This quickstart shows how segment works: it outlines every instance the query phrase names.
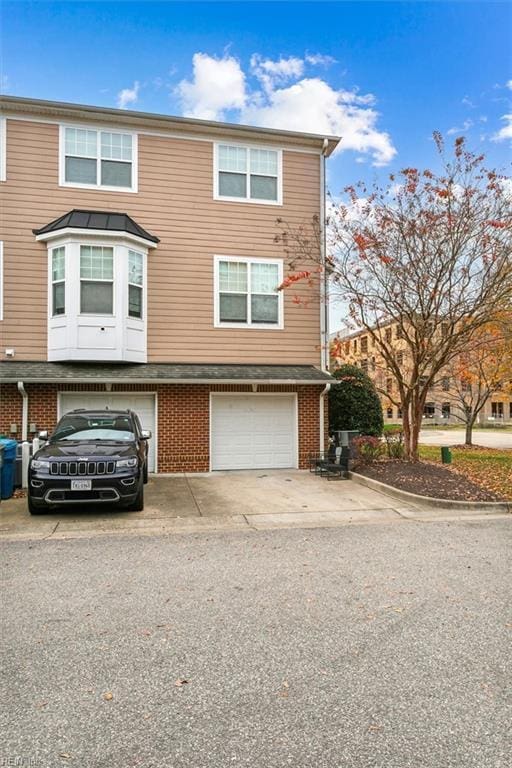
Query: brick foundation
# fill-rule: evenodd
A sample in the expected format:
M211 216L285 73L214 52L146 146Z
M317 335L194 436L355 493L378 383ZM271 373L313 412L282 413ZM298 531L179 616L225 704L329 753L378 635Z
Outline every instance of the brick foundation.
M158 427L158 472L201 472L209 470L209 392L253 392L251 385L162 384L154 385L121 384L112 385L112 392L156 392L158 407L157 421ZM285 386L258 386L258 392L298 392L299 468L307 469L309 453L319 451L319 397L324 385ZM37 430L54 428L57 420L57 392L81 391L85 392L106 391L103 384L25 384L29 400L29 424L35 423ZM15 384L3 384L0 393L0 433L21 440L22 399ZM18 430L14 434L10 432L11 424L16 424ZM325 404L324 419L327 420L327 404Z

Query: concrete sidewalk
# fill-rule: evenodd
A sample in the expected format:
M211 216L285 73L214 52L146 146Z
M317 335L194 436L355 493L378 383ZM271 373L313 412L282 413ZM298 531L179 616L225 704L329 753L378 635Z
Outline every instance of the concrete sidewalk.
M3 501L0 505L0 539L58 539L92 537L116 533L125 534L135 533L140 534L179 533L218 530L327 527L346 524L396 522L408 520L468 519L482 517L477 513L455 513L451 510L423 509L420 505L402 502L379 491L368 488L350 480L327 481L306 471L286 470L264 470L151 477L146 489L146 504L143 512L127 512L104 506L59 509L46 515L30 517L25 498Z

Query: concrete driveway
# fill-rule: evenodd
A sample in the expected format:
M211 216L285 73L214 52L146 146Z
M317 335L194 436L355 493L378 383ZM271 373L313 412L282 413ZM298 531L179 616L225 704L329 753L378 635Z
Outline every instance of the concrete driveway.
M421 430L419 438L419 443L427 445L445 446L465 444L465 434L464 430L457 430ZM473 442L475 445L499 449L512 449L512 432L496 430L481 429L473 431Z
M146 488L145 508L143 512L118 511L108 506L62 508L41 516L30 517L24 497L0 503L0 538L71 538L119 531L156 532L173 532L229 528L262 528L289 527L295 523L307 526L400 519L396 508L406 507L402 502L349 480L326 480L306 471L286 470L265 470L167 476L152 476Z

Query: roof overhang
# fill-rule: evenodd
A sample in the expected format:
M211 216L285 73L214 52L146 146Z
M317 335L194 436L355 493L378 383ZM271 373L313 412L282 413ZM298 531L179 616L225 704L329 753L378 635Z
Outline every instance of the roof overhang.
M259 142L263 139L268 142L292 147L313 150L328 157L334 150L340 141L338 136L307 133L189 118L142 112L131 110L124 110L61 102L2 95L0 99L0 109L4 113L33 115L48 119L78 121L88 121L118 126L122 125L141 132L162 131L185 134L194 134L207 140L230 137L234 140Z
M84 385L121 383L128 384L186 384L190 385L205 384L289 385L324 385L334 380L330 374L313 366L237 365L150 363L142 364L60 363L27 361L3 361L0 365L0 382L7 383L57 383L62 385L79 383Z
M146 239L125 231L117 230L106 230L86 229L70 227L49 231L35 236L35 240L44 243L61 239L69 239L73 237L106 239L119 241L124 240L135 243L149 249L153 249L158 247L156 242Z

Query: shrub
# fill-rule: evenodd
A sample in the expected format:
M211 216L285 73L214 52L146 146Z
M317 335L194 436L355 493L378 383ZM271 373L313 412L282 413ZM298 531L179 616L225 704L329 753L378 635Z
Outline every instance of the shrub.
M404 457L405 449L404 451L403 431L395 428L396 429L389 429L384 431L384 437L386 442L387 454L390 459L399 459Z
M346 364L340 367L333 374L338 383L332 385L329 395L329 431L342 430L357 430L364 435L375 436L381 436L383 429L383 419L381 403L371 379L358 367Z
M383 454L384 450L384 446L378 437L366 436L362 436L354 439L353 443L357 452L358 458L364 463L371 463L379 459Z

